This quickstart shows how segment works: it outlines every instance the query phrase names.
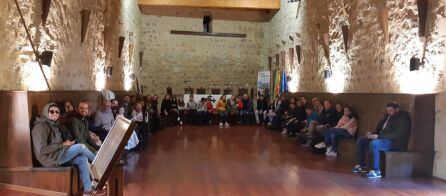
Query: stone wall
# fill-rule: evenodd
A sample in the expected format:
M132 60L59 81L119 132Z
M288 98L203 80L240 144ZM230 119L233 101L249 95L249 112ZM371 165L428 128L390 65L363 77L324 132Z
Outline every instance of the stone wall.
M41 17L42 0L18 0L34 43L39 52L49 50L54 52L51 68L44 66L44 71L49 80L52 90L92 90L99 89L106 85L109 89L120 90L124 88L125 73L133 71L132 63L138 62L139 55L130 56L128 46L132 42L134 54L139 54L139 25L140 15L136 0L126 1L103 0L91 1L87 0L71 1L67 0L53 1L49 11L49 15L45 26L43 26ZM0 43L0 71L2 75L0 79L0 90L46 90L46 86L28 40L18 12L14 0L0 1L0 24L4 24L0 31L0 35L4 41ZM81 44L81 17L80 13L82 9L90 9L91 13L85 41ZM122 58L118 60L118 39L120 35L125 36L126 40ZM114 76L107 79L103 71L105 66L113 66Z
M261 58L264 59L285 50L288 59L288 49L298 44L302 46L302 61L300 65L296 62L292 66L288 61L282 69L286 69L293 80L289 84L293 91L314 92L360 92L383 93L430 93L445 89L444 81L445 51L446 35L441 27L446 25L445 0L431 0L428 12L425 59L425 65L419 71L409 72L409 61L412 56L423 57L424 46L418 35L418 14L416 0L403 1L335 0L307 1L303 0L299 3L289 3L285 0L282 0L282 8L270 22L265 24L265 40ZM349 30L348 49L345 48L342 30L342 25L347 25ZM332 77L327 79L323 78L323 71L332 68ZM324 41L328 42L329 58L326 58L324 51ZM382 17L387 10L388 17ZM293 42L288 36L294 36ZM388 28L388 34L383 30ZM384 18L388 18L387 23Z
M177 35L171 34L171 30L194 31L202 31L202 19L193 18L171 17L161 17L148 15L144 15L142 21L142 34L141 47L144 52L144 60L141 75L142 83L144 86L145 93L150 94L164 95L168 86L172 87L174 94L184 94L184 87L190 87L197 88L202 87L207 88L207 93L210 93L210 88L218 88L223 89L229 87L236 92L238 88L243 87L250 88L255 86L257 81L257 72L261 70L260 61L260 55L263 37L262 28L262 23L213 20L213 31L225 33L240 33L247 34L246 38L211 37L205 36Z

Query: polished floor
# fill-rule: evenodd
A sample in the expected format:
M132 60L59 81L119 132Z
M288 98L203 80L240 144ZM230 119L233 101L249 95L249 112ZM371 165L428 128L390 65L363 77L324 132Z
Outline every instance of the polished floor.
M269 196L302 195L446 195L446 182L440 180L426 179L388 179L370 180L351 173L352 163L346 160L329 158L308 152L298 146L296 142L280 135L280 133L272 132L261 127L251 126L232 126L228 128L220 128L216 126L200 127L187 126L168 128L150 138L150 143L144 152L130 153L125 170L125 195L145 195L162 196L167 195L196 196L221 195L236 196L263 195Z

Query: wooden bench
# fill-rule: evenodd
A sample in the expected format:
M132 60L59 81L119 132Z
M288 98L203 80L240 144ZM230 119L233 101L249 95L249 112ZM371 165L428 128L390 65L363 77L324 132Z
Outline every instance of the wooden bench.
M66 99L75 103L81 100L89 99L93 104L94 108L98 106L102 100L100 92L89 91L81 92L74 91L42 92L8 91L0 91L0 109L6 115L0 115L0 124L5 127L0 130L0 161L0 184L2 188L9 188L20 191L36 193L40 194L44 193L50 195L78 195L82 185L76 167L38 167L35 160L33 161L33 149L31 144L30 127L28 123L33 115L39 113L45 104L51 101L55 103ZM123 195L123 165L117 165L113 171L108 184L107 195ZM117 95L123 95L124 93L118 91ZM23 111L28 111L28 115Z
M358 137L364 137L366 131L374 130L376 125L377 121L383 117L384 109L385 105L392 101L396 101L400 104L401 110L408 111L412 119L411 135L407 152L386 152L380 160L385 160L382 164L382 169L387 172L387 177L429 176L432 176L432 171L435 152L434 151L434 137L435 115L435 94L418 95L402 94L380 94L358 93L342 93L338 94L324 93L289 93L288 97L300 98L298 96L305 96L309 102L314 97L320 98L320 100L331 99L336 103L347 104L355 109L359 115L358 124L361 128L358 131ZM339 158L352 162L353 166L356 155L356 139L340 139L338 145L340 154Z

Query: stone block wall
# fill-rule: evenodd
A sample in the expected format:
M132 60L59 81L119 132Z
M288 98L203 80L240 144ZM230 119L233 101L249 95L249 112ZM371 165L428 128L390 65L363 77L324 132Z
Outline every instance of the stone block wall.
M136 0L125 1L103 0L92 1L88 0L72 1L66 0L52 1L46 25L43 26L41 17L42 11L42 0L18 0L34 43L39 52L49 50L54 52L51 68L44 66L44 71L48 78L52 90L93 90L98 89L102 86L116 90L122 90L125 86L123 82L127 72L133 72L133 63L139 61L139 55L130 55L128 45L133 44L133 53L139 54L139 26L140 14ZM4 41L0 43L0 70L2 77L0 77L0 90L46 90L46 86L28 40L18 12L14 0L0 1L0 23L4 25L0 29L0 35ZM91 10L90 19L84 43L81 43L81 17L80 13L83 8ZM126 36L126 41L122 59L118 58L118 36ZM108 78L103 74L104 67L113 67L114 72L113 77Z
M192 31L203 31L202 19L177 17L161 17L149 15L144 15L142 21L142 31L141 46L144 56L141 78L145 93L150 94L164 95L168 86L172 87L174 94L184 94L184 87L190 87L197 88L202 87L207 89L208 94L211 88L218 88L223 89L228 87L233 88L235 93L239 87L251 88L256 86L257 79L257 72L262 68L260 65L260 56L263 37L262 23L250 22L224 21L218 20L213 20L213 32L228 33L238 33L247 34L246 38L217 37L182 35L171 34L171 30Z
M289 3L285 0L282 0L282 8L265 27L264 45L262 51L262 60L281 52L286 51L285 60L289 59L288 49L296 45L302 45L302 62L291 64L288 60L281 69L285 69L293 79L289 84L294 91L311 92L359 92L382 93L430 93L445 90L444 80L446 52L446 35L444 31L446 15L444 0L429 0L426 33L426 38L420 39L418 33L418 11L416 0L402 1L367 0L299 1L302 3ZM409 72L409 63L412 56L421 58L425 55L425 64L419 71ZM348 48L345 48L342 28L345 24L348 28ZM332 77L327 79L323 78L323 71L332 68ZM324 51L324 41L328 44L329 58L326 58ZM293 35L294 41L288 38ZM383 13L388 13L386 18Z

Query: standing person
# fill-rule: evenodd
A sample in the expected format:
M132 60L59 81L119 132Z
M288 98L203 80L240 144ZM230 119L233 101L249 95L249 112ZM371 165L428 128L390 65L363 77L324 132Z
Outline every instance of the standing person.
M68 129L73 137L76 139L78 144L82 144L86 146L89 150L95 154L96 154L100 147L100 146L97 145L95 141L91 138L89 128L89 123L87 117L89 109L89 108L88 104L84 101L82 101L78 103L77 111L76 114L69 119L68 118L67 125Z
M154 134L156 134L157 131L162 129L162 127L160 125L160 118L158 108L158 97L159 96L155 95L151 97L150 102L149 117L150 115L149 120L151 120L149 123L150 131Z
M257 106L255 111L255 115L256 121L258 125L260 124L264 124L265 120L267 116L268 110L268 104L263 95L260 95L257 101Z
M249 115L249 111L251 107L249 98L247 94L243 94L241 102L242 102L241 117L241 124L248 124Z
M375 130L367 132L366 137L358 139L356 144L357 152L357 164L352 171L355 173L363 172L366 170L365 157L365 153L369 151L371 159L372 166L367 176L369 178L381 178L380 161L380 152L392 150L401 151L407 150L408 142L411 131L411 119L409 114L403 111L399 111L399 104L393 102L386 105L386 114L383 119L380 120Z
M337 144L337 139L342 137L343 138L353 138L356 132L357 128L357 116L355 112L352 112L352 110L350 107L346 106L345 108L344 106L344 114L335 127L331 128L325 133L324 138L324 142L322 142L316 145L316 148L326 148L326 156L331 156L336 157L338 153Z
M226 95L222 95L217 103L216 108L218 115L219 113L220 121L219 126L224 126L222 125L229 126L228 120L227 105Z
M60 109L58 105L53 103L49 103L43 107L42 118L37 119L31 132L34 152L39 163L46 167L56 167L68 164L78 165L80 178L82 182L84 190L84 194L95 194L90 177L89 170L89 162L94 161L95 155L83 144L76 144L68 130L61 125L58 121L59 119Z
M198 105L194 99L194 95L192 94L190 94L189 97L189 101L188 101L186 106L187 110L187 123L192 125L193 124L197 124L197 107Z

